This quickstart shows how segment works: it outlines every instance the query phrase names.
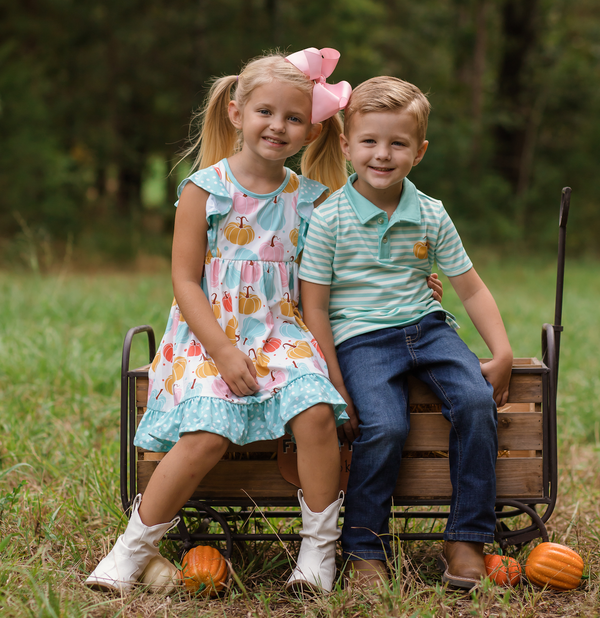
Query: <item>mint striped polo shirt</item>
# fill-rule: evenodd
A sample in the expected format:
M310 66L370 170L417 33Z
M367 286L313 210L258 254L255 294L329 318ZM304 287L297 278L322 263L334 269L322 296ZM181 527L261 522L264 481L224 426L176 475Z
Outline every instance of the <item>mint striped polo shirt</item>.
M387 214L358 193L352 186L357 176L353 174L344 187L334 193L313 212L303 254L299 277L306 281L330 286L330 320L336 346L354 336L383 328L404 326L417 322L425 315L443 309L440 303L434 300L426 280L435 262L446 276L458 276L473 267L453 223L439 200L432 199L418 190L412 182L405 178L399 204L389 221ZM458 329L453 316L446 311L446 322Z

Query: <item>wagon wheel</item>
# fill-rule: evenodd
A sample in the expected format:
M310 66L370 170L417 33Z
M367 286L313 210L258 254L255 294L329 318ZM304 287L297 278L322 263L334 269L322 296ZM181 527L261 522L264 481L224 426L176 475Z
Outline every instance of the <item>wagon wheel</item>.
M167 535L167 538L181 539L184 551L189 551L193 546L205 543L217 543L222 545L224 543L225 547L217 547L225 559L230 560L233 549L233 537L225 516L203 502L191 500L186 503L180 512L181 519L177 526L179 530L178 534ZM196 525L194 529L185 520L196 520ZM221 532L214 531L214 523L220 527Z

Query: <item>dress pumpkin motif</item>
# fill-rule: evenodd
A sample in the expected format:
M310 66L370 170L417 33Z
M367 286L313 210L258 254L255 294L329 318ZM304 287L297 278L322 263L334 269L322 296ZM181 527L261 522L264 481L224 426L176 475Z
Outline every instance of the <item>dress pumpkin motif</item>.
M266 195L252 194L237 183L225 159L212 167L196 172L180 185L179 194L187 182L192 182L210 193L206 206L209 229L202 288L210 302L215 316L231 343L248 355L254 364L260 390L252 396L237 397L222 379L215 364L196 335L189 328L176 302L172 305L165 333L149 372L149 394L147 408L135 437L135 445L154 451L168 451L183 433L202 430L223 435L236 444L278 438L290 429L286 424L300 412L320 402L331 403L338 425L347 420L344 401L328 380L326 363L316 341L303 323L299 309L298 258L302 250L314 202L326 189L318 183L298 176L286 168L286 178L278 190Z

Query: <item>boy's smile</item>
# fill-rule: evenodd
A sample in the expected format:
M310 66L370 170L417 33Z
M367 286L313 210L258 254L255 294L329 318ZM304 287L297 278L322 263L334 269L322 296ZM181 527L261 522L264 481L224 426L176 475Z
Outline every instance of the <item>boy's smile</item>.
M402 182L412 168L420 162L427 150L428 142L419 140L416 120L412 114L404 109L394 111L359 113L353 115L349 135L340 135L342 149L347 159L351 161L358 177L353 186L363 196L380 208L393 212L399 201L402 189Z

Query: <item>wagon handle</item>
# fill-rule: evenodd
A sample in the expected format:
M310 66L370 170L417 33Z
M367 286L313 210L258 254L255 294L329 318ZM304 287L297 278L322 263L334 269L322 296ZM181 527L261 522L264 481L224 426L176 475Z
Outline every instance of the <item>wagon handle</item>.
M570 205L571 191L571 187L564 187L562 191L559 218L559 233L558 252L555 312L553 328L555 335L555 383L553 386L556 394L558 375L558 370L560 350L560 335L563 330L562 323L562 312L564 281L566 238L566 230Z
M156 353L155 335L151 326L144 325L131 328L126 335L123 346L121 370L121 416L120 439L120 482L121 498L124 511L129 509L135 490L135 456L131 457L129 463L129 493L127 485L127 469L128 453L135 453L133 446L133 440L135 432L135 414L129 414L135 407L135 392L130 392L129 385L129 374L130 356L133 336L146 331L148 338L149 364L151 363Z

